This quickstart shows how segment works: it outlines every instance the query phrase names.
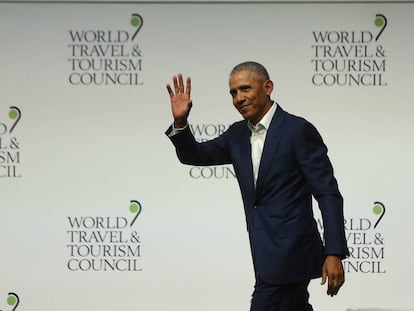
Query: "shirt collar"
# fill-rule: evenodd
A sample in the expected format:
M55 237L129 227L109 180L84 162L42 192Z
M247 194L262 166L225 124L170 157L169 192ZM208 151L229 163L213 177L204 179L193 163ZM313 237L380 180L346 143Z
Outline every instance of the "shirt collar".
M260 121L255 125L253 125L249 120L247 124L250 130L253 131L258 129L263 128L266 130L269 128L271 121L275 113L277 107L277 103L275 102L274 101L271 107L266 113Z

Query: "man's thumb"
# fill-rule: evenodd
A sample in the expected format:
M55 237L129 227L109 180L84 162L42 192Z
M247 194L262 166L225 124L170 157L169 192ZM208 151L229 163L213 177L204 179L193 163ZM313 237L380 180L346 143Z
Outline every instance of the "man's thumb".
M325 271L324 272L323 270L322 275L321 285L324 285L326 283L327 275Z

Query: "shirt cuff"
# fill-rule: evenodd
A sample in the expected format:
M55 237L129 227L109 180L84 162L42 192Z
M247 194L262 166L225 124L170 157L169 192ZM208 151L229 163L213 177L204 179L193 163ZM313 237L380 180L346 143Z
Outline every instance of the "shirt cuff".
M179 128L176 128L173 123L171 127L171 130L168 134L169 138L170 137L174 136L182 132L186 129L187 129L188 125L188 124L183 127Z

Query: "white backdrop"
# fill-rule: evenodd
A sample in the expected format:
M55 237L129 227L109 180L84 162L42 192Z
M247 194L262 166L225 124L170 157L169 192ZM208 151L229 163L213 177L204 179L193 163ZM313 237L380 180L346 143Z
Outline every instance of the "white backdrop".
M0 310L59 310L232 311L247 310L253 286L252 269L241 199L231 167L199 169L180 165L164 132L172 120L165 86L178 71L191 76L193 81L191 125L204 130L196 137L207 140L240 117L232 106L228 90L228 73L236 63L254 59L266 66L276 86L273 98L289 112L303 116L316 125L325 140L345 202L346 225L352 256L346 261L347 281L338 297L329 298L317 279L311 283L311 301L317 310L326 311L366 307L413 307L412 288L414 247L411 238L411 193L414 151L412 145L414 126L411 121L414 111L412 89L414 42L413 3L323 3L294 1L261 3L169 3L165 2L125 3L14 3L0 2L0 246ZM327 75L327 84L338 74L341 79L364 74L364 85L315 85L311 80L315 74ZM120 79L98 86L101 74ZM325 70L316 71L315 60L325 63ZM317 42L318 34L327 35L331 41ZM83 74L84 84L78 84L73 78ZM347 68L328 68L336 61ZM98 82L88 83L95 74Z

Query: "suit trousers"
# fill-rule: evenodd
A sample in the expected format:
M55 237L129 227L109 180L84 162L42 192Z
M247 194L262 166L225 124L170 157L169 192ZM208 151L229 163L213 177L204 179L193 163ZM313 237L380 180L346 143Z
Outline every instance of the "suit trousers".
M309 302L309 294L307 288L310 281L288 284L278 284L280 285L267 284L260 276L256 276L256 282L252 298L250 311L312 311L313 309Z

